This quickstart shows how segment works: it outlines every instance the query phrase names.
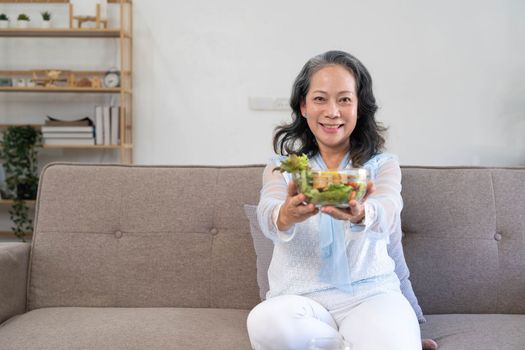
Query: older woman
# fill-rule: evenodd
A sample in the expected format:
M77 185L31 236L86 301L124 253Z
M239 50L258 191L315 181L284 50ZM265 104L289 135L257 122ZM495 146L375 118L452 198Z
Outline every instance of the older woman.
M257 211L260 225L265 235L274 241L274 252L268 273L270 288L267 300L256 306L249 315L247 325L253 349L308 349L317 340L352 344L352 350L386 349L411 350L421 349L420 331L418 321L412 308L400 290L400 282L394 271L395 265L387 252L388 237L400 227L400 214L403 204L401 196L401 172L396 156L381 152L384 144L383 129L375 121L376 106L370 74L360 61L346 52L330 51L311 59L306 63L294 83L291 99L293 118L291 123L277 128L274 139L274 150L282 155L275 157L265 169L260 201ZM342 169L352 167L364 167L368 169L372 180L368 185L368 196L362 201L349 200L348 209L326 206L319 208L307 203L304 195L298 193L291 176L272 171L289 154L308 154L312 167L323 169Z

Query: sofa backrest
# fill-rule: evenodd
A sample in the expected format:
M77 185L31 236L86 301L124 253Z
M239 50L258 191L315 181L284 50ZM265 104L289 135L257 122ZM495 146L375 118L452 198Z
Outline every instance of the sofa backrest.
M28 310L50 306L183 307L249 308L259 301L256 277L255 257L248 223L243 211L243 203L257 204L263 166L225 167L199 167L100 165L54 163L47 166L41 176L36 211L36 220L32 246L28 292Z
M525 168L419 167L404 167L402 180L404 205L402 216L402 224L404 235L404 250L415 292L425 313L525 313Z
M242 205L258 203L263 166L221 167L202 167L95 165L55 163L46 167L41 177L36 212L35 231L32 246L28 292L28 309L50 306L186 307L251 308L259 301L254 249ZM415 292L425 313L525 313L525 169L403 167L403 195L405 206L402 214L405 254Z

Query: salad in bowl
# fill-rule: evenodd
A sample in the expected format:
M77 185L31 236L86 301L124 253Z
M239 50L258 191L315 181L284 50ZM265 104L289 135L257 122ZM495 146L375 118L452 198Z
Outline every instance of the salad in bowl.
M348 206L350 200L360 201L366 195L369 174L367 169L363 168L352 168L337 170L329 170L313 169L310 167L308 157L304 154L300 156L292 154L283 161L280 166L273 169L283 172L287 172L291 174L293 179L296 184L298 192L304 194L308 203L312 203L319 207L320 206L330 205L343 208Z

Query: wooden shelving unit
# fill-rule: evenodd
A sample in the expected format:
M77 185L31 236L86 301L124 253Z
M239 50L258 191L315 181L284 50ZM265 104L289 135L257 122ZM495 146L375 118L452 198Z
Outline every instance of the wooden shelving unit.
M120 49L120 88L99 88L62 86L50 87L0 87L0 93L74 93L97 94L112 94L119 95L121 108L120 125L120 145L46 145L45 148L111 149L118 149L120 162L129 164L133 163L133 149L132 130L133 126L132 113L132 19L132 0L109 0L108 3L119 7L119 27L106 29L84 28L54 28L50 29L30 28L21 29L17 28L0 29L0 38L87 38L106 38L118 40ZM19 4L28 4L57 3L68 4L69 0L0 0L0 3ZM28 75L32 71L0 71L0 76ZM102 76L104 72L73 72L79 75L95 75Z
M0 29L0 38L7 40L11 38L35 38L39 40L44 40L56 38L72 38L69 40L88 40L92 38L99 38L111 40L116 40L119 47L118 68L120 72L120 86L116 88L109 88L103 87L99 88L62 86L48 87L30 87L4 86L0 87L0 93L5 94L19 93L56 94L112 94L118 96L120 109L119 126L119 137L120 141L118 145L44 145L43 148L56 149L114 150L119 152L120 163L133 164L133 141L132 137L133 121L132 98L133 98L132 69L133 32L132 5L132 0L108 0L108 6L118 6L119 25L116 29L110 26L106 29L84 28L52 28L48 29L32 28L26 28L22 29L16 28ZM0 4L62 4L69 5L69 0L0 0ZM0 71L0 76L28 76L31 71ZM77 76L102 76L106 72L74 71ZM15 237L11 231L0 231L0 237ZM13 204L13 200L0 200L0 206L8 206ZM23 121L13 124L0 124L0 129L13 125L27 125ZM25 201L30 206L34 206L34 201ZM37 124L31 126L38 128L43 125ZM35 67L36 71L47 67ZM33 233L29 232L25 234L29 237ZM68 40L61 45L67 45Z

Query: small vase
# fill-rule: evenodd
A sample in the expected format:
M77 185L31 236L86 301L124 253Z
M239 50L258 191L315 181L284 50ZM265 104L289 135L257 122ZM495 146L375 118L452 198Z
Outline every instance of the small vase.
M7 20L0 20L0 29L7 29L9 26L9 21Z
M49 20L43 20L41 24L41 28L46 29L52 28L51 27L51 21Z
M20 28L25 29L23 28L28 28L29 24L29 21L23 20L17 20L17 27Z

